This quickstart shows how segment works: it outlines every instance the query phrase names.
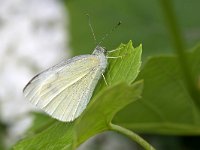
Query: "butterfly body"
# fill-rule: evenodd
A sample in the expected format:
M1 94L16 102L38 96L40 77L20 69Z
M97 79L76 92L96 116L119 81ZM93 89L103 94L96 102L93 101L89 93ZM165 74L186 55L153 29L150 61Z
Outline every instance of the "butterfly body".
M46 112L51 116L61 121L67 122L72 121L78 117L83 112L90 100L93 92L98 82L105 70L107 66L106 50L98 45L92 54L88 55L84 55L76 56L70 59L64 61L48 69L37 75L32 79L29 82L24 89L24 94L27 99L32 103Z

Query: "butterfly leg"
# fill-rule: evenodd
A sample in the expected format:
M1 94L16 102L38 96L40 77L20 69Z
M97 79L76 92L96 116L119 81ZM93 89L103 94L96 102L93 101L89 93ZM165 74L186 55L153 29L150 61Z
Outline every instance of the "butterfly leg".
M112 59L121 58L122 60L122 56L112 57L108 57L110 56L106 57L106 58L110 59L108 58Z
M102 72L102 76L105 82L106 86L108 86L108 84L105 77L103 73Z
M107 52L110 53L111 53L122 49L123 48L119 48L115 49ZM111 57L107 56L107 58L115 59L118 58L122 58L123 56L112 57L111 55Z
M123 48L118 48L113 50L107 51L107 53L111 53L122 49Z

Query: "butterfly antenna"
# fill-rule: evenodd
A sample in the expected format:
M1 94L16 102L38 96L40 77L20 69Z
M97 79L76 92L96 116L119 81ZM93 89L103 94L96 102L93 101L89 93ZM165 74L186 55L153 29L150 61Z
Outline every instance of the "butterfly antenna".
M95 45L97 45L97 41L95 35L91 22L89 14L86 14L86 15L88 18L88 23L92 33L95 43Z
M110 31L109 33L105 34L105 35L98 44L99 46L109 35L119 27L122 23L120 20Z

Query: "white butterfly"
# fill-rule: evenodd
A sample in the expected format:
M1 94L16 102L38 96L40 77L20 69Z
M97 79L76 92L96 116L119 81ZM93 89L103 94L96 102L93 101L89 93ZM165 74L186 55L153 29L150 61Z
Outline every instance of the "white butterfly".
M74 57L70 59L64 61L48 69L37 75L25 86L24 90L24 94L27 99L32 103L46 112L51 116L61 121L67 122L72 121L78 117L84 110L89 102L96 85L104 72L107 66L107 62L106 51L103 47L97 46L91 55L83 55Z

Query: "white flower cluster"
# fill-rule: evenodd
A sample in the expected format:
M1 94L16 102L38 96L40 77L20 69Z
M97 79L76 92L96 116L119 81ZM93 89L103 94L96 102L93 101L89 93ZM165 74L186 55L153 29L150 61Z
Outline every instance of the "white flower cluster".
M0 0L0 116L0 120L9 126L7 141L7 145L14 143L31 123L31 119L28 114L33 108L24 98L22 94L22 89L35 73L43 70L58 62L66 56L66 51L68 44L68 39L66 30L68 18L67 19L66 9L64 9L60 1L54 0Z

